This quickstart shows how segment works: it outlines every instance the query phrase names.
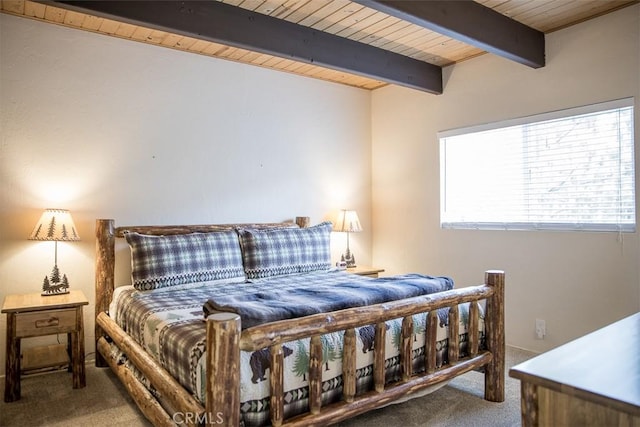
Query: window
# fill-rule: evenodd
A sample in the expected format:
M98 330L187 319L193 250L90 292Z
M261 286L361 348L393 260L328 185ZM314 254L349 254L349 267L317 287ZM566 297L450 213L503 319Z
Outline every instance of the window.
M439 133L441 177L441 224L442 228L511 229L529 230L536 229L614 231L635 232L635 199L633 98L609 102L497 123Z

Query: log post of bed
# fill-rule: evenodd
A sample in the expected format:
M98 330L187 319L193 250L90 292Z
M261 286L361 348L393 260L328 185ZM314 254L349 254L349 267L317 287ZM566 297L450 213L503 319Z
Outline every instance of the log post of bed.
M112 298L114 287L115 265L115 221L111 219L96 219L96 257L95 280L95 313L96 319L101 312L107 312ZM95 362L96 367L108 367L108 364L100 352L96 350ZM95 328L95 335L96 349L98 348L98 340L106 334L96 321Z
M486 305L485 327L486 329L486 345L488 350L493 356L491 361L485 368L485 399L489 401L498 402L503 402L505 398L505 341L504 318L504 289L505 275L503 271L493 270L485 272L485 283L494 288L494 292L492 296L487 298Z
M234 427L239 426L240 416L240 346L241 324L240 316L234 313L221 313L209 315L206 322L206 395L205 418L207 424Z

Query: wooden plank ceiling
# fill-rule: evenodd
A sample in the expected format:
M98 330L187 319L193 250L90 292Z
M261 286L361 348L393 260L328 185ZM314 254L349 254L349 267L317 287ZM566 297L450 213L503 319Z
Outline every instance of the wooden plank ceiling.
M368 51L392 56L376 56L377 63L399 63L406 62L418 72L424 68L426 73L488 52L497 53L531 66L544 66L544 40L542 40L542 61L517 58L518 54L504 53L504 48L498 45L514 30L507 28L485 39L465 30L473 27L468 21L458 20L452 24L462 29L442 28L442 23L420 16L421 11L401 10L403 3L410 9L420 2L402 2L369 0L221 0L241 13L253 12L271 17L270 22L285 21L303 27L305 31L322 32L323 37L343 42L349 47L367 46ZM264 67L367 89L375 89L390 83L400 84L439 94L437 86L429 86L430 82L420 83L421 87L378 71L371 73L362 70L360 63L353 66L331 65L331 59L340 61L339 54L325 61L305 61L293 55L276 56L271 49L237 47L245 44L218 42L219 37L207 37L206 31L183 31L172 26L153 23L154 17L116 16L111 11L109 2L85 2L89 5L105 3L106 13L100 10L86 11L82 2L38 2L0 0L2 12L101 34ZM522 39L529 33L548 33L636 3L637 0L478 0L474 2L425 2L424 6L442 3L441 9L454 5L479 9L478 19L488 14L493 26L505 24L514 24L524 28L525 33L518 33L513 39ZM154 9L153 2L145 2L145 9ZM210 14L217 13L216 5L211 4ZM440 15L452 14L452 10L444 10Z

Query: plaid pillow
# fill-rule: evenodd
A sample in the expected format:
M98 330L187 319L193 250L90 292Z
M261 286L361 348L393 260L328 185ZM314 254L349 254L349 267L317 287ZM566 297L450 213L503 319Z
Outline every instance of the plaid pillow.
M298 273L329 269L331 265L330 242L331 222L324 222L315 226L303 228L269 229L264 230L248 229L238 229L244 264L245 273L248 279L255 279L287 274Z
M132 269L132 283L135 288L141 290L148 290L190 283L224 279L244 279L244 275L241 252L238 237L234 230L229 231L160 236L146 235L133 232L126 233L125 237L131 249Z

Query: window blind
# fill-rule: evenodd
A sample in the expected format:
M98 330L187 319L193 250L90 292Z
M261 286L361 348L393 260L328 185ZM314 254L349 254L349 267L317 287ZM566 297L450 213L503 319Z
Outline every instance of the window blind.
M441 177L441 227L446 228L509 229L543 229L635 232L635 183L634 160L633 99L630 98L507 121L439 133Z

